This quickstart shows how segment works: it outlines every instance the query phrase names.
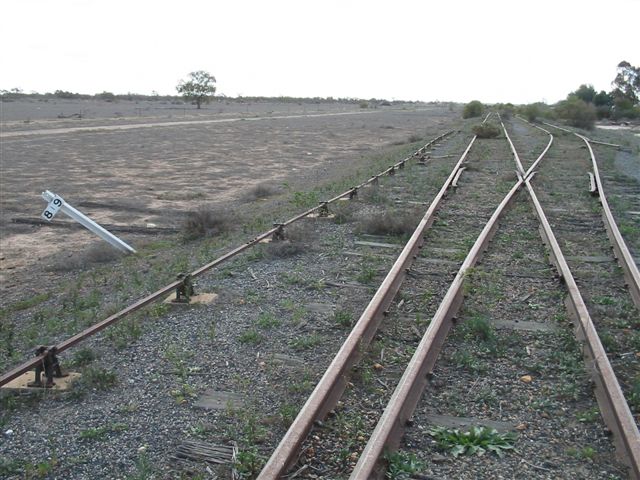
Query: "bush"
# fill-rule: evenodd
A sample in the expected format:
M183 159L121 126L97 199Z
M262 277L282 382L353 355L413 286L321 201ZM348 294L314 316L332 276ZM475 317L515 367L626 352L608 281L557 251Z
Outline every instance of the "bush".
M278 193L277 188L267 184L263 183L255 186L246 192L243 196L243 200L248 202L256 200L261 199L267 198L274 195Z
M496 126L492 124L488 123L485 123L476 125L472 128L473 133L480 138L497 138L500 134L500 129Z
M116 98L114 94L110 92L104 91L101 93L99 93L95 95L96 99L97 99L109 102L113 102Z
M624 98L616 98L614 106L612 110L612 116L615 120L619 120L624 118L629 119L634 119L640 117L640 106L634 106L633 102L628 99Z
M515 108L513 104L509 103L505 104L500 104L497 106L501 117L505 119L509 119L515 112Z
M397 211L387 211L383 213L379 213L360 219L359 223L356 230L360 233L365 233L375 235L411 235L414 231L421 218L421 213L417 210L399 210Z
M465 105L463 112L463 118L465 119L469 118L478 117L482 115L484 111L484 106L480 101L474 100Z
M558 103L555 109L558 118L566 120L568 124L579 128L592 129L596 118L596 112L595 108L592 104L588 104L582 100L576 97L571 97L566 100Z
M233 223L233 218L231 213L207 209L208 208L201 208L196 211L192 211L188 212L183 225L183 233L186 240L191 240L204 237L212 236L216 236L228 231Z
M540 115L540 111L539 107L535 104L528 104L530 105L526 105L523 109L523 114L528 121L531 122L535 122L538 118Z

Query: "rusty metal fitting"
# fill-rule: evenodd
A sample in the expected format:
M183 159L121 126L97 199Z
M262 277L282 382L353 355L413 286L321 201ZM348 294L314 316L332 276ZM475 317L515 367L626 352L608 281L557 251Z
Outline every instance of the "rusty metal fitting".
M284 229L285 225L281 223L274 223L273 226L277 229L273 232L272 239L274 241L278 241L285 240L285 234Z
M191 274L179 273L176 278L181 282L176 288L176 298L172 301L175 303L189 303L191 298L194 294L194 288Z
M40 362L35 366L35 377L33 382L28 383L28 387L45 388L51 388L55 385L54 378L60 378L68 376L62 373L60 365L56 355L57 351L57 347L38 346L35 351L35 356L40 356L44 354L44 356ZM42 378L42 373L45 373L46 381L43 385Z
M328 201L322 201L320 202L319 203L320 207L318 212L318 216L321 217L328 217L329 215Z

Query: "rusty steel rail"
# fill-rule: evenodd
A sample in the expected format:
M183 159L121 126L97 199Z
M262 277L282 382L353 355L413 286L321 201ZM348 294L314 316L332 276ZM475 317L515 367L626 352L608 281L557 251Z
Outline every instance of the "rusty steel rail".
M259 475L257 480L277 479L285 475L287 471L295 462L301 446L316 421L322 420L335 405L344 392L349 371L357 362L375 334L390 305L399 289L410 267L424 243L426 230L432 225L441 201L462 169L463 164L477 136L474 136L451 172L407 243L361 316L295 419L274 451ZM489 118L490 114L485 117L483 123Z
M583 343L583 353L587 367L596 386L595 394L606 425L612 433L618 456L630 469L631 479L640 480L640 433L615 375L575 280L533 188L530 182L530 177L525 177L525 184L532 201L541 226L540 230L543 240L549 248L552 261L565 284L569 294L565 302L575 325L577 339ZM506 128L502 126L513 153L516 163L521 164L516 150L508 135ZM584 137L577 135L583 139L588 143Z
M413 413L428 383L428 378L450 329L456 314L463 301L464 293L464 285L467 273L477 262L493 237L498 227L498 220L512 202L528 176L532 175L537 166L551 146L552 138L542 153L525 173L522 164L518 164L518 180L500 203L474 243L429 325L384 411L349 478L361 480L379 478L383 476L380 463L386 451L397 449L406 423Z
M633 301L637 308L640 309L640 272L619 230L609 206L603 187L596 158L590 143L603 144L602 142L595 142L587 137L565 128L544 122L547 125L552 127L572 134L584 141L590 154L594 178L595 176L596 189L603 211L602 215L604 224L617 261L623 271L625 280ZM614 144L605 144L609 146L614 146Z
M42 353L2 374L0 378L0 387L26 372L34 368L43 361L51 352L61 353L84 340L92 336L136 311L162 298L177 288L182 282L174 281L100 322L80 332L68 339L54 346L47 349ZM359 189L369 184L377 181L379 177L394 173L396 169L404 168L406 162L415 157L424 153L428 147L452 134L455 130L450 130L433 139L408 157L392 165L379 174L373 176L364 182L332 198L316 207L312 208L257 236L253 239L192 272L191 277L196 277L225 262L273 235L281 228L291 224L320 210L325 206L345 197L352 197L357 194Z

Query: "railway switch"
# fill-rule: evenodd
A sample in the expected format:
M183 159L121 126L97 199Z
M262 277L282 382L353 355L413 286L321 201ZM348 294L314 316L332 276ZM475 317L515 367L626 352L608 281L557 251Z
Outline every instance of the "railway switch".
M56 347L39 346L35 351L35 356L45 355L35 368L35 381L28 383L28 387L47 388L51 388L55 385L54 378L62 378L68 376L62 373L60 365L56 355L57 349ZM46 381L43 385L42 378L42 373L45 373Z

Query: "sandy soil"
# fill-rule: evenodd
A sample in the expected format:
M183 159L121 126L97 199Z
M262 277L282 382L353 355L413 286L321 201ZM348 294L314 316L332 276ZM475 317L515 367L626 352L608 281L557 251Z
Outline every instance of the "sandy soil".
M2 103L0 186L0 290L4 291L39 274L50 257L63 251L74 251L96 240L86 231L13 224L15 218L38 219L45 206L40 193L50 189L99 223L132 226L180 227L180 213L206 205L225 203L241 197L250 187L264 182L281 187L285 180L290 188L307 189L329 170L395 144L406 142L409 135L424 135L426 126L444 122L453 115L442 105L412 105L362 109L352 104L227 104L223 102L210 105L200 111L180 106L130 102L111 103L91 101L33 102ZM82 111L83 119L57 118ZM123 239L135 246L135 237L123 233Z

